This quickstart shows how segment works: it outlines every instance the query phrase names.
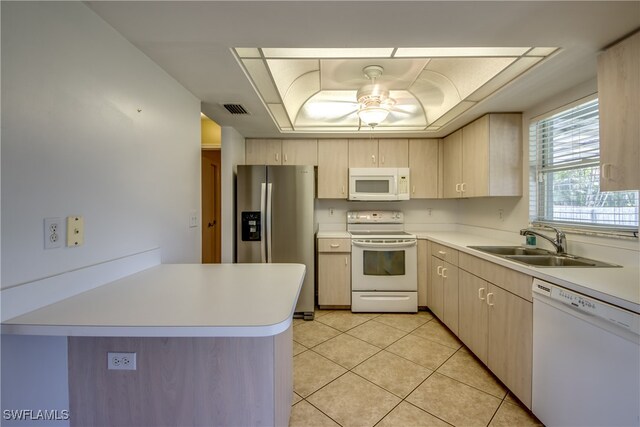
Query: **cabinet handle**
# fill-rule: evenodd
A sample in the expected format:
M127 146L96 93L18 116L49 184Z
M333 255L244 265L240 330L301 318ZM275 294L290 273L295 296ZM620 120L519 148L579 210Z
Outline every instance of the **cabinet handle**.
M288 162L288 158L287 154L284 154L284 161L285 163Z
M345 266L348 266L348 259L349 258L345 257Z
M448 268L443 268L442 271L442 277L446 279L447 277L445 273L446 273L447 269Z
M372 164L374 164L375 166L376 162L376 156L374 155L371 156L372 160Z
M462 183L461 186L461 192L463 192L463 194L466 190L466 183Z
M437 266L437 275L442 276L442 272L443 266Z
M462 192L461 191L461 184L459 183L457 183L455 187L455 191L458 193Z
M384 155L380 157L381 163L382 164L386 163L385 162L385 157Z
M446 254L446 252L444 251L439 250L438 253L439 254L445 256Z
M478 298L481 300L485 300L485 296L484 295L486 290L484 289L486 288L479 288L478 291Z
M275 153L275 159L277 163L279 160L279 153Z
M344 196L345 192L345 187L346 186L342 185L342 193Z
M493 293L488 293L486 296L486 301L489 306L493 306L494 305L493 300L491 297L495 296L494 295Z
M330 244L330 247L333 248L339 248L340 246L340 244Z
M415 194L415 185L413 185L412 188L412 194Z
M612 164L610 163L603 163L601 166L601 174L604 180L611 180L611 172Z

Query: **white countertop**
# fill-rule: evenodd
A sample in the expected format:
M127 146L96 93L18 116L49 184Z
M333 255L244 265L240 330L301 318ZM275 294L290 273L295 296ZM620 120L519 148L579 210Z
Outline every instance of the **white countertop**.
M35 335L84 336L186 337L254 337L278 335L290 326L306 268L303 264L162 264L3 322L1 333Z
M528 266L500 257L469 248L466 246L478 246L497 245L514 246L513 242L507 242L496 239L465 233L452 231L448 232L419 232L415 233L420 239L427 239L492 262L524 273L583 294L632 311L640 314L640 270L637 265L620 268L545 268Z

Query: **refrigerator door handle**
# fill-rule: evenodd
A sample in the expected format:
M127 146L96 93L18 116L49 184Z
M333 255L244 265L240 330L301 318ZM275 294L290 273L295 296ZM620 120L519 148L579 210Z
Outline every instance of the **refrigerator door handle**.
M272 220L272 183L268 183L267 193L266 216L266 225L267 231L266 229L267 239L267 262L270 263L272 262L272 232L271 228Z
M266 183L262 183L261 186L260 212L260 219L261 223L260 232L260 239L261 261L263 263L267 263L266 252L265 224L266 220L265 209L266 187Z

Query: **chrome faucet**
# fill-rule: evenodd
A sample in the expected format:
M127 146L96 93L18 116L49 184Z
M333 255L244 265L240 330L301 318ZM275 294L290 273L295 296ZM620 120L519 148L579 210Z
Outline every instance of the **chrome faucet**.
M536 231L529 228L521 229L519 234L523 236L530 235L535 235L544 239L550 242L555 248L558 254L562 254L566 253L566 245L567 245L565 233L554 227L549 226L545 225L544 228L545 228L555 231L556 235L555 240L541 233Z

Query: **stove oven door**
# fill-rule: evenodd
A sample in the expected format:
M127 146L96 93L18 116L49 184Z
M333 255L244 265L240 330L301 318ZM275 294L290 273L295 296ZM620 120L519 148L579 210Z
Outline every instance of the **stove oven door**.
M352 239L352 291L417 291L417 241L413 239Z

